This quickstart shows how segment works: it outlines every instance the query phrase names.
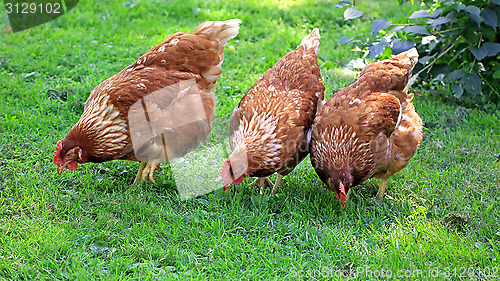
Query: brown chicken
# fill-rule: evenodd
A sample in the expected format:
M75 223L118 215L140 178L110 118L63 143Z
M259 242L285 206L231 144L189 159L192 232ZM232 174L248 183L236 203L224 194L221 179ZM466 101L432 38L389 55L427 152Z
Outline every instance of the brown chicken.
M180 32L169 36L162 42L151 49L131 65L98 85L91 93L85 105L83 114L64 139L58 142L53 160L59 174L64 168L75 170L79 163L108 161L117 159L142 161L134 184L148 179L154 182L153 175L159 164L182 156L199 145L210 132L215 110L215 97L211 91L219 77L224 56L223 49L227 42L238 34L241 19L233 19L227 21L203 22L191 33Z
M328 189L333 190L339 199L343 209L353 188L371 177L382 178L376 199L384 197L386 184L389 177L404 168L417 149L422 139L422 122L411 101L413 96L408 94L407 84L413 69L418 60L418 51L414 48L390 59L370 64L363 69L357 81L333 95L318 112L312 127L311 156L311 162L317 173Z
M240 184L244 177L258 177L252 185L259 185L262 194L266 185L273 185L267 177L277 172L278 176L271 193L275 193L283 176L288 174L309 152L309 131L319 103L323 101L324 89L317 60L320 37L319 30L315 28L311 34L305 37L297 48L283 57L270 69L265 73L245 95L234 110L230 126L230 146L233 152L224 163L221 175L224 181L224 188L226 192L232 183Z

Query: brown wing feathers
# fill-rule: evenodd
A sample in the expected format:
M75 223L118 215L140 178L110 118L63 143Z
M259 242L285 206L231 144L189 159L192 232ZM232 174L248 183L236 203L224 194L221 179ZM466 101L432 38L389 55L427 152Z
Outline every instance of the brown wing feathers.
M297 49L287 54L265 73L245 95L233 112L230 131L230 143L233 151L241 151L240 147L244 146L249 159L246 176L267 176L276 172L286 175L308 153L306 136L316 112L318 101L323 99L324 87L321 78L317 58L320 37L319 32L316 28L312 33L304 38Z
M374 175L386 179L403 168L415 152L422 138L422 123L407 94L407 84L413 68L417 62L418 54L415 48L391 59L370 64L363 69L358 80L349 86L338 92L328 100L318 113L314 121L312 137L312 153L311 160L318 174L325 183L339 194L343 193L340 200L345 203L345 193L340 191L344 186L347 190Z

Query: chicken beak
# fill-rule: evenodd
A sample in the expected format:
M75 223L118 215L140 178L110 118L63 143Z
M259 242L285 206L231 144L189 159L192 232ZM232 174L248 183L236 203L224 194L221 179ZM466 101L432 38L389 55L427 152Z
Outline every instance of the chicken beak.
M59 176L65 167L66 169L67 163L64 163L60 166L58 166L57 171L58 175L59 173Z
M347 202L347 200L344 200L340 199L340 204L342 208L343 209L344 209ZM345 197L345 194L341 194L341 196L344 195Z

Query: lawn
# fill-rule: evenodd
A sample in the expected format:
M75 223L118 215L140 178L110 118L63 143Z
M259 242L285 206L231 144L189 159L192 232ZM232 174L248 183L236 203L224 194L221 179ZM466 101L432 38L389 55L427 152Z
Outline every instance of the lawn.
M192 31L201 21L239 18L243 21L239 35L227 44L222 74L216 85L218 125L209 140L223 139L228 119L238 101L260 76L282 56L293 49L315 26L321 30L320 60L328 97L355 80L355 76L346 74L340 68L358 55L349 46L336 43L340 37L355 34L371 35L369 19L405 17L419 7L408 2L401 6L395 1L356 1L365 12L364 18L343 22L343 9L334 7L337 1L240 0L226 1L100 1L82 0L73 10L52 22L18 33L2 31L9 26L5 9L0 10L0 280L70 279L79 280L263 279L404 280L500 280L500 113L492 114L455 105L438 97L433 91L415 90L415 108L424 121L424 141L408 166L388 181L388 198L381 202L372 200L378 188L378 180L369 180L354 191L346 208L342 210L333 193L326 190L312 168L308 158L283 180L279 194L261 197L248 185L251 179L225 193L220 189L195 198L180 200L174 181L175 166L154 174L158 183L130 188L139 164L121 161L80 165L79 169L58 174L51 160L58 140L63 138L82 113L84 102L93 88L131 63L169 34L179 31ZM210 168L216 171L222 167L220 163ZM190 172L199 173L195 166Z

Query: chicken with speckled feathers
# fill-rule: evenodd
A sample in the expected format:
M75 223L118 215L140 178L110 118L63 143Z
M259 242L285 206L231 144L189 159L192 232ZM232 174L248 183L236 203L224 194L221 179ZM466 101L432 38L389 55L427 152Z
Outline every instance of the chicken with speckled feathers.
M318 63L318 52L320 41L319 29L315 28L310 34L303 38L301 44L283 57L257 81L241 100L234 110L231 119L229 140L232 153L224 163L221 173L224 183L225 192L233 184L240 184L245 177L258 177L252 184L260 187L260 193L263 194L265 187L269 185L273 185L272 193L276 192L282 178L293 170L309 153L309 146L310 128L319 104L323 101L325 88L323 84ZM274 186L267 177L278 172Z
M223 50L227 42L238 34L241 20L234 19L226 21L203 22L191 33L178 32L169 36L158 45L152 48L132 64L117 74L100 83L91 93L85 105L83 114L64 139L58 142L53 160L59 174L65 169L74 170L82 163L91 162L98 163L117 159L137 161L141 162L134 184L149 180L154 182L153 175L161 162L167 162L184 155L204 141L210 132L215 113L215 97L212 90L222 70L221 66L224 58ZM134 145L132 139L138 140Z
M418 59L418 51L414 48L390 59L369 64L362 71L357 81L336 93L328 99L316 116L312 127L311 150L311 163L322 181L326 184L327 188L335 192L343 209L346 204L353 188L368 179L373 177L382 179L376 199L384 198L387 179L404 168L415 153L422 139L422 120L415 111L412 101L413 95L409 94L407 85Z

